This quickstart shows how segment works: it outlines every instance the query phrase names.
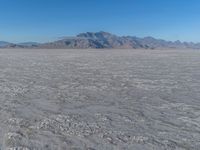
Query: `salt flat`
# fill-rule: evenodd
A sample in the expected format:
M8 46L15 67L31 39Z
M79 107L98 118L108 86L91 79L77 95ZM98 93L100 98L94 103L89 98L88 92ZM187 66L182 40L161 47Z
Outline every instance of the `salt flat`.
M196 50L47 50L5 49L0 51L0 149L19 150L60 150L62 149L105 150L198 150L200 146L200 51Z

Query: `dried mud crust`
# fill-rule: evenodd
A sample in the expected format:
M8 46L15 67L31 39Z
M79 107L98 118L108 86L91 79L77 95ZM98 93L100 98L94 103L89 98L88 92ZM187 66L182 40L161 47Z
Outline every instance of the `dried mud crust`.
M170 50L155 50L151 51L147 50L0 50L0 149L13 150L56 150L65 149L102 150L107 149L113 150L117 149L132 150L198 150L200 146L200 55L200 51Z

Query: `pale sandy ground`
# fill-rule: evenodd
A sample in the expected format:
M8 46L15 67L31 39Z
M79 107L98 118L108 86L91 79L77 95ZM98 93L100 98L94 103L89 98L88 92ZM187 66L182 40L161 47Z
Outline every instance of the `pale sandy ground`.
M81 150L200 150L200 51L190 50L0 50L0 149L19 150L60 150L64 149Z

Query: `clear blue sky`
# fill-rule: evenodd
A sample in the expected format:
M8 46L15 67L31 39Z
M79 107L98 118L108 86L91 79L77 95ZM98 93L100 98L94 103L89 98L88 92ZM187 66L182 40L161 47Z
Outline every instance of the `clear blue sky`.
M0 0L0 40L15 42L30 41L40 41L44 42L56 39L63 36L73 36L80 32L93 31L106 31L120 35L130 35L142 37L147 36L153 36L157 38L162 38L168 40L175 40L200 42L200 0Z

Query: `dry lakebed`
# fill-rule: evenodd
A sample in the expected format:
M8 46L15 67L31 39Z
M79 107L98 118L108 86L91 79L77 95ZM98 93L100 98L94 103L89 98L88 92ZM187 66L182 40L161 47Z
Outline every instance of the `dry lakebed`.
M196 50L91 50L87 50L23 49L0 49L0 149L4 150L118 150L200 150L200 51Z

